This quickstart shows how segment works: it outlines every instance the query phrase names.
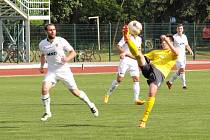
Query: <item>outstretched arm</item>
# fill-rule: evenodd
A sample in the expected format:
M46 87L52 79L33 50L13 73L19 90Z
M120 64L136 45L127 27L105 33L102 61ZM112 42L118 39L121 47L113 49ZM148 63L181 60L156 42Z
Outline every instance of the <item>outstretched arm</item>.
M166 42L173 53L178 56L179 54L179 53L178 49L174 47L170 39L170 38L165 35L161 35L160 39L161 37L161 40Z
M184 46L186 46L186 48L193 57L194 54L188 43Z

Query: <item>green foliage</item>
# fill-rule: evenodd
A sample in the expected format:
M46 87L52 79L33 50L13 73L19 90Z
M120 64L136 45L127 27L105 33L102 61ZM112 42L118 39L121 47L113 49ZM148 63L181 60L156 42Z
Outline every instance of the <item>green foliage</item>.
M68 23L70 21L70 17L69 16L73 14L74 14L74 9L78 9L77 8L82 6L82 3L79 2L79 0L52 0L51 3L52 3L51 6L51 11L53 16L52 17L52 22L57 23Z
M44 21L42 20L33 20L29 22L31 23L31 25L39 26L44 24Z
M100 16L100 23L117 23L119 20L123 22L127 22L131 20L136 19L142 22L169 22L171 16L176 17L177 22L190 22L190 23L194 22L199 23L208 22L210 13L208 9L208 0L181 0L183 1L177 0L164 0L160 1L156 0L131 0L133 1L127 0L62 0L56 1L58 0L52 0L51 2L52 22L59 23L89 23L93 22L89 20L88 17L93 16Z

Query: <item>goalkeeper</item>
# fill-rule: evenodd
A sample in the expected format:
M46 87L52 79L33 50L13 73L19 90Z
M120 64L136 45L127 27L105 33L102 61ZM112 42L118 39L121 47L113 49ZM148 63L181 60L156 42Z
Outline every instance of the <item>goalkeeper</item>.
M141 51L138 51L138 50L134 43L130 40L129 36L129 32L126 24L123 29L123 33L124 37L133 56L137 59L139 67L140 67L144 76L144 77L148 79L147 82L149 86L148 97L144 111L143 117L140 119L139 126L141 128L145 128L147 120L155 102L155 98L157 91L161 84L168 75L173 67L175 65L178 54L178 50L173 46L173 36L171 35L161 35L160 40L161 38L161 43L162 49L160 50L154 50L144 55L143 55Z

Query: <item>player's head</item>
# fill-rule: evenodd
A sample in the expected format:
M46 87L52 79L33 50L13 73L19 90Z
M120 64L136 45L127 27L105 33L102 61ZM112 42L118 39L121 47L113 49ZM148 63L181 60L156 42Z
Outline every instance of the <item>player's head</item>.
M131 21L128 25L130 35L131 34L135 36L139 35L142 29L142 24L139 22L135 20L133 21Z
M54 39L56 35L56 28L54 24L50 23L51 24L46 24L44 28L44 29L46 33L48 38L50 39Z
M162 34L160 38L161 44L162 49L168 49L169 47L164 38L165 38L168 39L173 45L174 39L172 34L166 34L166 36L165 34L163 38L163 36Z
M182 34L184 30L183 24L179 24L176 26L176 30L179 35L183 35Z

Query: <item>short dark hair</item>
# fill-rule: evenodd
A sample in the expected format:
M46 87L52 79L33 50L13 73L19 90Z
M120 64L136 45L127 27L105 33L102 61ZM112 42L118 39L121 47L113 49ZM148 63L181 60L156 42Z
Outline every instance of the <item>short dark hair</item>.
M174 42L174 40L173 35L168 33L169 34L164 35L170 39L170 41ZM160 42L161 44L163 40L161 39L161 35L160 37Z
M166 37L170 37L169 38L173 43L174 41L174 39L172 34L166 34Z
M48 24L47 23L44 27L44 30L47 31L48 26L55 26L56 28L55 24L51 23Z
M177 24L176 28L177 26L177 28L183 26L183 24Z

